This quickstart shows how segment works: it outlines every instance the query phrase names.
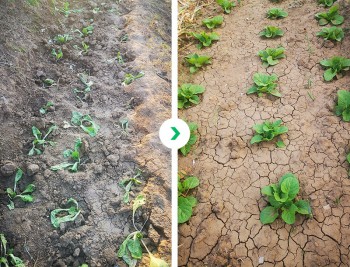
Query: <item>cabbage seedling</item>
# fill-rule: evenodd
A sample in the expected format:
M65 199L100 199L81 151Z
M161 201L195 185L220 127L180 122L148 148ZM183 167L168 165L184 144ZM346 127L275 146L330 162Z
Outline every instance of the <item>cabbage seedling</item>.
M55 6L55 10L60 12L61 13L66 17L67 17L72 13L78 13L82 12L82 9L70 9L70 5L68 1L64 2L64 3L62 8L56 8Z
M72 161L70 162L65 162L51 167L50 169L54 171L63 170L63 169L67 169L72 172L77 172L81 162L80 156L81 158L81 152L82 142L81 138L77 138L75 142L74 149L75 150L69 149L65 150L63 154L64 156L64 158L68 158Z
M135 75L129 73L125 74L123 83L121 84L124 85L128 85L135 81L135 80L140 78L144 76L145 75L144 72L140 71L137 75L133 76Z
M81 127L82 128L84 132L88 133L91 137L95 137L97 134L100 128L99 125L96 124L89 115L83 115L83 114L79 112L73 111L72 114L71 123L75 126Z
M73 39L69 34L64 34L62 35L60 34L54 37L54 41L58 44L64 44Z
M274 26L268 26L264 28L265 29L258 34L262 37L270 38L274 38L279 37L284 35L284 34L283 30L278 27Z
M34 126L32 128L32 133L35 138L32 143L32 147L29 152L28 155L31 156L36 154L39 155L43 153L43 148L48 144L52 146L53 146L57 143L47 140L46 140L49 134L50 134L55 130L59 128L55 125L52 125L48 130L46 134L42 138L42 134L39 129Z
M261 124L257 124L253 126L253 128L256 132L250 142L251 144L258 143L265 141L270 141L276 137L284 133L288 133L288 129L286 126L282 126L282 120L279 119L274 122L272 122L266 121ZM282 140L281 140L276 143L276 145L281 148L285 146L285 145Z
M204 55L199 55L195 53L196 54L191 54L186 56L185 58L190 67L190 73L194 73L198 71L199 69L204 67L206 65L211 64L211 57Z
M216 17L208 18L207 18L202 21L203 25L205 25L208 29L212 29L217 27L221 25L222 24L224 19L223 16L214 16Z
M339 42L344 38L344 34L343 29L335 26L331 27L328 27L330 28L325 27L319 32L316 33L316 36L323 37L325 41L326 40L338 41Z
M52 49L51 54L52 55L55 57L56 61L58 61L63 58L63 53L61 49L58 49L57 53L55 49Z
M81 211L78 206L78 204L76 200L72 198L69 198L65 205L70 208L59 208L52 211L51 212L50 217L52 225L56 228L57 228L61 225L60 224L65 222L74 221L80 213Z
M280 8L270 8L272 9L268 10L267 14L267 18L272 19L279 19L284 18L288 16L288 13L287 12Z
M200 33L192 33L193 36L200 42L197 46L197 48L202 49L200 48L207 47L211 46L213 41L216 41L220 39L218 34L214 32L210 33L202 32Z
M178 108L180 109L184 108L188 108L193 104L197 105L198 103L199 105L199 98L198 94L202 94L205 90L204 86L193 84L182 84L180 88L178 90Z
M268 48L264 50L259 51L258 54L263 62L263 66L266 67L275 65L279 62L278 58L279 59L285 58L284 51L285 53L285 49L283 47L279 47L275 49L273 48Z
M325 70L323 77L324 76L325 81L330 81L334 79L334 77L340 78L341 77L343 72L349 70L350 66L350 59L342 57L337 56L331 57L333 58L323 60L319 63L326 68L326 72Z
M54 106L53 102L49 101L48 100L47 104L46 104L42 107L41 107L39 111L41 113L39 114L45 115L50 107Z
M14 186L13 189L9 188L6 189L9 199L9 204L6 206L11 210L15 209L14 201L15 199L19 199L24 202L30 203L34 201L34 196L33 198L32 194L35 190L35 188L34 184L30 184L26 186L24 190L20 193L17 193L18 189L17 186L18 182L22 179L23 173L23 171L19 168L16 173L14 182Z
M193 209L197 204L197 200L195 197L188 195L189 191L199 186L199 179L196 177L192 176L184 178L179 175L178 176L178 223L180 224L186 222L191 218Z
M196 134L197 128L198 130L198 125L196 123L190 122L188 123L187 123L189 127L190 131L190 136L189 140L186 145L182 147L179 149L181 153L185 156L190 152L192 146L196 143L198 138Z
M130 193L132 185L133 186L142 184L142 182L138 179L137 178L141 176L142 173L141 170L138 169L136 174L134 177L130 178L123 179L123 180L119 182L119 184L123 189L124 187L125 192L123 196L123 202L125 203L129 203Z
M216 0L217 4L219 4L222 8L224 11L224 13L229 14L231 13L231 9L237 5L232 1L226 0Z
M339 6L335 5L330 8L328 12L324 12L318 13L315 15L315 18L319 21L319 25L323 26L328 24L330 23L333 25L339 25L343 23L344 21L344 17L340 15L339 16L338 9L339 11Z
M25 267L25 265L21 259L13 254L13 249L7 249L7 241L4 234L1 233L0 236L0 266L3 266L4 263L4 267L16 266L14 267Z
M345 90L339 90L337 93L338 97L338 101L336 106L335 107L335 113L337 116L341 116L344 121L346 122L350 122L350 92Z
M253 77L253 80L255 84L249 89L248 88L247 94L250 94L257 93L259 97L263 95L264 93L269 94L270 94L277 97L281 97L281 96L280 92L276 89L277 85L276 80L277 82L278 78L276 74L268 75L269 74L259 73L255 73Z
M318 3L323 6L326 7L331 7L334 3L336 0L318 0Z

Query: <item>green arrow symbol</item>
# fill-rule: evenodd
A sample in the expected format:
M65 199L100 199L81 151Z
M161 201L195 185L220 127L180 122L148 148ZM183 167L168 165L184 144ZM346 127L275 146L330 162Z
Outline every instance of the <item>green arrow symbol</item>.
M171 127L171 128L174 132L175 133L173 137L172 136L171 140L176 140L177 138L180 134L180 133L177 129L176 127Z

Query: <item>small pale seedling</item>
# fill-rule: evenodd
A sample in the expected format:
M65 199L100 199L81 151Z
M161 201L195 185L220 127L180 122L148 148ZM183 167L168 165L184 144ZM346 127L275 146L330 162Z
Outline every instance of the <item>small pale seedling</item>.
M259 143L265 141L270 141L276 137L280 135L288 132L288 128L287 127L282 125L282 120L279 119L274 122L266 121L261 124L257 124L253 126L253 130L256 132L252 139L251 138L250 144ZM285 146L285 145L282 140L279 140L276 144L277 146L281 148Z
M342 118L345 122L350 122L350 92L345 90L338 90L337 94L338 98L337 104L335 107L335 113L337 116L341 116Z
M283 30L278 27L274 26L266 26L259 34L261 37L272 38L280 37L284 35L284 34Z
M46 140L49 135L55 130L59 128L55 125L52 125L48 130L46 134L43 136L39 129L34 126L32 128L32 133L35 138L32 143L32 147L29 152L28 154L29 156L36 155L36 154L39 155L43 153L43 150L47 144L53 146L57 143L47 140Z
M194 73L198 71L199 69L204 67L206 65L211 64L211 57L209 56L203 55L199 55L195 53L196 54L191 54L186 56L185 58L190 67L190 73Z
M196 177L192 176L184 177L180 175L178 175L178 222L179 224L187 222L191 217L192 215L193 209L197 204L197 200L195 197L188 195L189 191L199 186L199 179Z
M325 38L323 39L325 40L337 41L340 42L344 37L344 33L343 29L335 26L332 27L323 27L321 31L316 33L316 36Z
M182 147L179 149L181 153L185 156L190 152L192 146L196 143L198 138L196 132L198 128L198 126L196 123L190 122L188 123L187 123L189 127L190 131L190 137L186 145Z
M319 63L326 68L326 72L325 70L323 77L324 76L325 81L330 81L334 79L335 77L337 78L341 78L343 72L349 70L350 66L350 59L342 57L337 56L331 57L333 58L323 60Z
M182 84L180 88L178 90L178 108L180 109L184 108L188 108L193 104L198 105L200 100L198 94L202 94L205 90L203 86L195 84L191 84L187 83L189 84Z
M69 34L60 34L54 37L54 41L58 44L64 44L73 39Z
M192 33L193 36L200 42L197 46L197 48L202 49L200 48L207 47L211 46L213 41L217 41L220 39L218 34L214 32L210 33L202 32L200 33Z
M80 73L79 76L79 78L81 82L84 86L84 89L82 89L74 88L73 91L80 100L87 100L87 97L90 92L91 92L91 88L94 83L92 81L88 81L88 75L84 73Z
M125 62L120 52L118 52L116 58L119 64L122 65L125 63Z
M54 103L52 101L48 101L44 106L40 108L39 113L40 111L40 114L44 115L48 112L49 108L54 106Z
M252 94L257 93L259 97L263 95L264 94L270 94L277 97L281 97L282 96L278 90L275 88L278 86L276 82L278 79L277 75L275 74L270 75L262 73L255 73L253 77L254 84L249 90L248 88L247 94Z
M135 75L129 73L125 74L123 83L121 84L124 85L128 85L135 81L135 80L140 78L144 76L145 74L145 73L141 71L141 73L140 71L137 75L133 76Z
M86 27L83 27L81 30L77 29L73 32L77 32L80 33L80 37L86 37L92 34L93 34L94 27L92 25L90 25Z
M334 3L336 0L318 0L318 3L323 6L326 7L331 7Z
M53 227L57 228L61 225L59 224L66 222L73 221L77 218L81 211L78 206L78 202L74 199L73 198L69 198L65 205L68 208L59 208L52 211L51 210L50 219L53 226Z
M8 267L12 266L17 267L26 267L22 259L21 259L13 254L13 249L7 249L7 241L4 234L1 233L0 236L0 266L2 267L4 263L4 267Z
M82 47L80 47L77 45L72 46L77 50L79 50L79 55L86 54L90 51L89 50L90 46L86 43L84 42L80 43L82 44Z
M67 0L66 3L65 1L62 8L56 8L55 6L55 10L60 12L61 13L66 17L67 17L72 13L78 13L82 12L82 9L70 9L70 4Z
M319 25L323 26L328 24L330 23L333 25L339 25L343 23L345 18L338 13L339 7L340 6L336 5L330 8L328 12L324 12L318 13L315 15L315 18L319 21Z
M15 199L19 199L24 202L30 203L34 201L34 196L33 198L32 194L35 190L35 188L34 184L30 184L26 186L24 190L20 193L16 193L18 192L17 183L21 180L23 175L23 171L19 168L16 173L14 182L14 186L12 190L12 188L7 188L6 191L7 195L8 193L9 200L9 204L6 206L11 210L15 209L14 201Z
M269 224L274 222L280 214L280 211L282 211L281 218L288 224L295 224L296 214L297 213L311 217L312 215L311 208L309 202L304 200L297 200L295 199L299 191L299 182L295 175L291 173L286 173L288 174L283 175L278 183L263 187L261 191L264 196L265 194L268 198L269 205L262 210L260 214L260 221L264 224Z
M49 78L43 80L43 85L46 87L50 87L56 85L56 82L52 79L47 79Z
M212 29L218 27L222 24L224 20L223 16L214 16L216 17L208 18L204 19L202 22L202 24L206 26L208 29Z
M267 14L267 18L272 19L279 19L284 18L288 16L288 13L287 12L280 8L270 8L272 9L268 10Z
M119 184L125 191L124 195L123 196L123 202L125 203L129 203L130 199L130 194L132 186L134 186L142 184L142 182L138 179L137 178L141 176L142 172L138 169L136 174L134 177L130 178L126 178L119 182Z
M74 150L70 149L65 150L63 153L64 158L68 158L72 162L65 162L51 167L50 169L54 171L63 170L63 169L67 169L72 172L77 172L81 162L81 152L82 142L81 138L77 138L74 145Z
M97 134L100 128L92 119L90 115L83 115L83 114L79 112L73 111L72 114L71 123L75 126L81 127L82 128L84 132L88 133L91 137L95 137ZM65 126L67 128L71 126Z
M285 53L284 55L285 50L283 47L280 47L276 48L268 48L264 50L259 51L258 54L263 62L263 66L266 67L276 65L279 61L279 59L285 58Z
M63 53L61 49L58 49L57 53L56 50L57 49L53 49L52 48L51 55L55 57L56 61L58 61L63 58Z
M231 13L231 9L237 5L232 1L226 0L216 0L217 4L219 4L222 8L224 12L224 13L229 14Z

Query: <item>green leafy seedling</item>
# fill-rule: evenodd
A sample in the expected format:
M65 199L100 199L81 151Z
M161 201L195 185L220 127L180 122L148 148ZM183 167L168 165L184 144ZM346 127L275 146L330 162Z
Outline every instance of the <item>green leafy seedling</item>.
M81 49L78 45L77 45L72 46L77 50L79 50L79 55L86 54L90 51L89 50L90 46L87 43L83 42L81 43L82 45Z
M69 198L65 205L66 206L70 208L59 208L52 211L51 212L50 217L53 227L57 228L61 225L60 224L65 222L74 221L80 213L81 211L78 206L78 202L74 199L73 198Z
M81 154L82 142L81 138L77 138L75 142L74 149L75 150L69 149L65 150L63 154L65 159L66 158L67 158L71 160L71 162L65 162L51 167L50 169L54 171L63 170L63 169L67 169L72 172L77 172L81 162Z
M315 15L315 18L319 21L319 25L323 26L328 24L330 23L333 25L339 25L343 23L344 21L344 17L338 14L339 7L340 6L336 5L330 8L328 12L324 12L318 13Z
M191 54L186 56L185 58L190 67L190 73L194 73L198 71L199 69L204 67L206 65L211 64L211 57L204 55L199 55L195 53L196 54Z
M83 114L79 112L73 111L72 114L71 122L74 126L78 126L82 128L84 132L88 133L91 137L95 137L97 134L100 128L92 119L90 115L83 115Z
M43 85L46 87L50 87L56 85L56 82L52 79L44 79L43 81Z
M268 10L267 14L267 18L272 19L279 19L284 18L288 16L288 13L287 12L280 8L270 8L272 9Z
M94 83L92 81L88 81L88 75L84 73L80 73L79 76L79 78L81 82L84 86L84 89L74 88L73 91L79 99L83 101L83 100L87 100L88 95L91 91L91 88Z
M229 14L231 13L231 9L237 5L232 1L226 0L216 0L217 4L219 4L222 8L224 12L224 13Z
M134 186L142 184L142 182L138 179L137 178L141 176L142 172L138 169L136 174L134 177L130 178L126 178L121 181L120 181L119 185L125 190L125 192L123 196L123 202L125 203L129 203L130 199L130 194L132 186Z
M8 267L12 266L17 267L25 267L24 261L20 259L21 258L15 256L12 251L14 250L12 249L7 249L7 241L4 234L1 233L0 236L0 266Z
M123 58L120 52L118 52L116 58L119 64L123 65L125 63Z
M199 180L198 178L193 176L186 177L182 177L179 174L178 179L178 222L179 224L187 222L191 217L193 212L193 208L197 205L197 200L195 197L188 195L190 190L191 190L199 186Z
M334 3L336 0L318 0L318 3L323 6L326 7L331 7Z
M56 50L57 49L52 49L51 54L52 55L55 57L56 61L58 61L62 59L63 57L63 53L61 49L58 49L57 53Z
M223 16L219 16L221 15L210 18L207 18L202 21L202 24L206 26L208 29L212 29L218 27L222 24L224 20Z
M185 156L190 152L192 146L196 143L198 138L196 134L196 132L198 128L197 124L192 122L188 122L190 123L187 123L190 130L190 136L189 140L186 145L182 147L179 149L181 153Z
M73 39L69 34L60 34L54 37L54 41L58 44L64 44Z
M199 33L192 33L193 36L200 42L197 46L197 48L202 49L200 48L207 47L211 46L213 41L215 41L219 40L219 35L216 33L214 32L210 33L203 32Z
M266 141L270 141L276 137L280 135L288 132L288 128L287 127L282 125L282 120L279 119L274 122L266 121L261 124L257 124L253 126L253 130L256 132L252 139L251 138L250 144L260 143L261 142ZM275 144L279 147L283 147L285 146L283 142L283 141L280 140Z
M32 194L35 190L35 186L32 184L27 185L24 190L20 193L17 193L18 189L17 186L18 182L22 179L23 173L23 171L19 168L16 173L14 182L14 186L12 190L12 188L7 188L6 192L7 192L9 199L9 204L6 206L11 210L15 209L14 201L15 199L19 199L24 202L30 203L34 201L34 196L33 198Z
M297 213L311 217L312 213L310 205L308 201L302 200L296 200L296 197L299 192L299 182L295 175L291 173L286 173L288 174L283 175L278 183L263 187L261 191L264 196L265 194L268 198L269 205L262 210L260 214L260 221L264 224L269 224L274 222L281 213L281 219L288 224L294 224L295 222L296 213Z
M272 38L280 37L284 35L284 34L283 30L278 27L274 26L266 26L259 34L261 37Z
M338 101L336 106L335 107L335 113L337 116L341 116L344 121L349 122L350 122L350 92L345 90L338 90L337 94L338 98Z
M342 73L345 71L349 70L350 66L350 59L342 57L337 56L331 57L333 58L323 60L319 63L326 68L326 72L325 70L323 77L324 76L325 81L330 81L334 79L336 77L337 79L342 77Z
M335 26L331 27L323 27L321 31L316 33L316 36L322 37L326 40L338 41L339 42L344 38L344 34L343 29Z
M264 50L259 51L258 54L263 62L263 66L266 67L276 65L279 61L279 59L285 58L285 53L284 55L285 50L283 47L280 47L276 48L268 48Z
M52 146L53 146L57 143L47 140L46 140L49 135L55 130L59 128L55 125L52 125L48 130L46 134L43 136L39 129L34 126L32 128L32 133L35 138L32 142L32 147L29 152L28 155L30 156L35 155L39 155L43 153L43 148L48 144Z
M191 84L187 83L189 84L182 84L180 88L178 90L178 107L179 109L188 108L193 104L198 105L200 100L198 94L202 94L205 90L203 86L195 84Z
M254 85L249 89L248 88L247 94L250 94L257 93L259 97L266 93L266 94L270 94L277 97L281 97L282 96L278 90L276 89L277 85L276 80L277 82L278 78L276 74L268 75L269 74L259 73L255 73L253 76Z
M141 71L141 73L140 71L137 75L133 76L135 75L129 73L125 74L123 83L121 84L125 85L123 86L128 85L135 81L135 80L140 78L144 76L145 74L145 73Z
M66 3L65 1L62 8L56 8L55 6L55 10L61 13L66 17L67 17L72 13L81 13L82 11L82 9L70 9L70 4L67 0Z
M89 35L93 34L94 27L91 25L88 26L81 29L83 30L80 31L81 35L81 37L85 37Z
M48 101L44 106L40 108L39 112L41 113L39 114L45 115L48 111L49 108L54 106L54 103L52 101Z

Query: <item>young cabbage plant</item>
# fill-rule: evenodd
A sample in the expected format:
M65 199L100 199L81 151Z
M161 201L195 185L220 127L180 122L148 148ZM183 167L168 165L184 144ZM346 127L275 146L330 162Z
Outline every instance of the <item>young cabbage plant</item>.
M121 84L125 86L130 84L135 81L135 80L140 78L144 76L145 74L145 73L141 71L141 73L140 71L137 75L133 76L135 75L129 73L125 74L123 83Z
M67 17L72 13L80 13L84 10L80 9L72 9L70 8L70 4L67 0L66 3L65 1L62 8L59 8L55 7L55 11L57 11L61 13L66 17Z
M183 156L187 156L187 155L190 151L192 146L197 142L198 136L197 138L196 132L198 128L197 124L192 122L188 122L190 123L187 123L189 127L190 131L190 136L189 140L186 145L182 147L179 149Z
M309 202L304 200L297 200L296 197L299 192L299 182L295 175L291 173L286 173L288 174L283 175L278 183L269 185L262 188L261 192L268 197L269 205L262 210L260 214L260 221L264 224L269 224L274 222L280 214L282 219L288 224L294 224L296 219L296 213L297 213L311 217L312 215L311 208Z
M142 184L142 182L138 179L137 178L141 176L142 172L138 168L136 175L133 176L135 177L130 178L126 178L119 182L119 184L125 191L124 195L123 196L123 202L125 203L129 203L130 199L130 194L132 186L134 186Z
M27 203L30 203L34 201L34 196L33 198L32 194L35 190L35 185L33 184L28 184L25 188L21 193L17 193L19 192L17 185L20 180L21 180L23 175L23 171L19 168L16 173L14 182L14 186L12 190L12 188L7 188L6 191L7 195L8 193L9 200L9 204L6 206L12 211L15 207L14 200L17 199Z
M200 49L204 47L208 47L211 46L213 41L217 41L220 39L218 34L214 32L209 33L203 32L199 33L192 33L193 36L200 42L197 46L198 49Z
M321 37L322 37L326 40L336 41L340 42L344 37L344 34L343 29L335 26L331 27L323 27L321 31L316 33L316 36Z
M41 113L39 114L45 115L48 111L50 108L51 107L55 106L53 105L55 104L51 101L48 101L47 104L44 105L44 106L40 108L39 112Z
M326 68L326 72L325 70L323 77L324 76L325 81L330 81L334 79L336 77L337 79L342 77L343 72L349 70L350 66L350 59L342 57L337 56L331 57L333 58L323 60L319 63Z
M217 4L219 4L222 8L224 12L224 13L229 14L231 13L231 9L237 5L232 1L226 0L216 0Z
M94 83L90 80L89 82L88 79L88 75L84 73L80 73L79 76L81 82L84 86L84 88L82 89L78 88L74 88L73 91L76 95L79 100L84 101L88 99L88 96L91 91L91 88Z
M338 90L337 95L338 97L338 101L336 106L335 107L335 113L337 116L341 116L344 121L346 122L350 122L350 92L345 90Z
M276 80L277 82L278 78L276 74L268 75L269 74L259 73L255 73L253 77L254 84L249 90L248 88L247 94L250 94L257 93L259 97L263 95L264 94L270 94L277 97L281 97L282 96L278 90L276 89L277 85Z
M336 0L318 0L318 3L323 6L326 7L331 7L334 3Z
M3 267L11 267L9 266L18 267L26 267L22 259L21 259L13 254L13 249L9 248L8 250L7 245L7 241L4 234L2 232L0 235L0 266Z
M283 36L284 34L283 30L278 27L274 26L267 26L258 34L262 37L269 38L274 38Z
M187 55L185 58L187 62L190 67L190 73L194 73L198 71L199 69L204 67L206 65L211 64L211 57L209 56L203 55L199 55L195 53L193 54Z
M39 129L34 126L32 128L32 133L35 138L32 142L32 147L29 152L28 155L30 156L35 155L39 155L43 153L43 150L47 144L53 146L57 143L47 140L46 140L49 135L55 130L59 128L55 125L52 125L48 130L46 134L43 136Z
M193 176L184 176L183 174L179 174L178 177L178 222L179 224L187 222L191 217L192 215L193 209L197 204L197 199L189 194L190 190L191 190L199 186L199 180L197 177Z
M288 13L282 9L280 8L272 8L268 10L267 14L267 18L272 19L279 19L284 18L288 16Z
M339 25L343 23L345 18L338 13L339 7L340 6L336 5L330 8L328 12L324 12L318 13L315 15L315 18L319 21L319 25L323 26L328 24L330 23L333 25Z
M81 30L77 29L74 31L80 33L80 37L86 37L92 34L93 34L94 27L92 25L90 25L86 27L83 27Z
M266 121L261 124L257 124L253 126L253 130L256 132L252 139L251 138L250 144L258 143L266 141L270 141L276 137L280 135L288 132L288 128L287 127L282 125L282 120L279 119L274 122ZM282 140L278 140L280 141L276 142L277 147L281 148L285 146L284 142Z
M78 202L74 199L73 198L69 198L65 205L68 208L59 208L52 211L51 212L50 217L53 227L57 228L61 225L59 224L66 222L73 221L77 218L81 211L78 206Z
M55 43L58 44L64 44L73 39L69 34L60 34L54 37L54 39Z
M220 16L215 16L211 18L207 18L202 21L202 24L206 26L208 29L212 29L218 27L222 24L224 20L223 16L222 16L218 15Z
M51 54L51 55L55 57L56 61L58 61L62 59L63 57L63 53L61 49L58 49L57 53L56 50L57 49L52 49Z
M50 170L55 171L67 169L72 172L77 172L81 162L81 154L82 142L81 138L77 138L75 142L74 149L75 150L69 149L65 150L63 153L64 158L69 158L71 162L65 162L51 167Z
M79 112L73 111L71 121L72 125L82 128L84 132L88 133L91 137L95 137L97 134L100 128L100 126L95 123L92 119L90 115L83 115L83 114ZM65 128L72 127L66 122L66 124Z
M198 94L202 94L205 90L203 86L195 84L185 83L187 84L182 84L180 88L178 90L178 107L179 109L188 108L193 104L195 105L199 104L200 100Z
M264 50L259 51L258 54L263 62L263 66L266 67L276 65L279 61L279 59L285 58L285 53L284 55L285 50L283 47L280 47L276 48L267 48Z

